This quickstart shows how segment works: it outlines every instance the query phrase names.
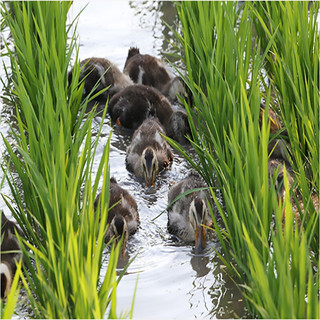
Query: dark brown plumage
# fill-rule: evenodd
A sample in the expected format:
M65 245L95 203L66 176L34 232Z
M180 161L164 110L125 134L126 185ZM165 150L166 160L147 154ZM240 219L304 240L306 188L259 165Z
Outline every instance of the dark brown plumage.
M142 85L133 85L127 87L116 94L113 97L110 101L108 107L108 111L113 122L126 128L135 130L140 126L145 119L152 117L157 117L162 125L166 127L167 124L173 112L170 102L159 92L155 89L151 87Z
M126 242L130 236L134 234L137 230L140 224L137 204L134 198L130 195L128 191L119 186L115 178L110 178L110 196L109 207L111 208L108 213L108 217L107 222L109 225L107 229L105 241L108 242L113 238L111 237L120 238L123 234L124 238L123 249L125 246ZM95 211L97 208L100 195L98 195L95 201Z
M93 90L92 95L96 94L101 90L105 88L109 87L106 91L101 94L96 99L104 100L113 96L117 92L129 85L134 84L129 77L121 72L116 65L115 65L107 59L103 58L97 58L93 57L81 61L80 66L81 70L80 72L79 81L84 81L84 88L83 97L85 97ZM69 84L71 81L72 75L72 71L70 71L68 77L69 75ZM98 85L94 91L93 89L94 87L98 82Z
M131 47L128 52L128 55L125 64L124 69L124 73L128 75L135 83L154 87L161 92L172 102L177 101L177 94L183 97L187 96L186 95L186 91L184 83L181 77L173 77L168 71L162 61L153 56L146 54L141 54L138 48Z

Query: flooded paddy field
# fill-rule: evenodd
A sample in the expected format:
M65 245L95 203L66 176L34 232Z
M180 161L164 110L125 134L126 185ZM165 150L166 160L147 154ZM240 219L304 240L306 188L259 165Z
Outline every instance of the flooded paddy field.
M227 275L224 268L214 250L220 251L219 241L212 238L203 254L195 254L193 246L174 240L167 230L167 212L155 219L167 206L167 197L169 186L185 177L191 168L180 154L174 151L174 160L170 169L160 174L156 182L155 188L147 188L126 169L125 160L126 149L131 140L132 133L116 126L113 131L108 116L104 121L102 134L96 155L98 164L110 134L112 134L110 155L110 175L116 178L120 186L128 190L137 201L141 224L138 231L127 243L128 260L135 257L119 284L117 292L117 314L130 310L135 287L137 283L133 317L137 319L202 319L243 317L247 316L244 300L238 289ZM128 50L132 46L140 47L140 52L160 57L164 61L168 53L175 53L175 38L165 22L174 27L177 20L174 6L171 2L147 1L79 1L74 1L70 13L70 19L74 18L87 3L86 7L79 17L78 29L80 48L79 56L81 60L92 57L104 57L115 63L122 71ZM11 107L1 101L0 111L1 119L1 132L6 138L10 129L5 121L13 122ZM93 136L102 119L96 116L92 130ZM10 195L9 187L4 181L0 192ZM10 218L10 214L1 198L0 206ZM182 68L180 60L171 60L177 68ZM106 249L104 267L108 262L108 250ZM1 140L0 148L3 155L5 148ZM119 265L119 273L123 266ZM190 153L194 152L190 147ZM170 67L174 73L174 68ZM1 181L3 176L1 171Z

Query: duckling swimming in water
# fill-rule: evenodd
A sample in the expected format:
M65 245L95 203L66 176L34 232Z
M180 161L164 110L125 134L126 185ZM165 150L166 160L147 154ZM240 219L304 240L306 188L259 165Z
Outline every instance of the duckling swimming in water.
M169 145L163 137L162 135L165 135L165 131L158 121L154 118L149 118L142 123L134 133L131 144L128 147L126 154L126 162L128 170L134 173L139 178L143 178L147 187L151 185L154 186L156 177L158 173L169 166L173 159L173 154Z
M7 219L7 218L2 210L1 225L1 235L2 239L1 246L1 263L0 267L1 279L1 298L6 298L9 293L14 276L17 268L16 264L22 257L21 248L15 233L16 230L20 236L23 236L21 229L13 222ZM19 251L21 252L8 253L4 253L7 251Z
M212 220L207 205L207 198L210 202L210 193L206 190L199 191L196 191L182 197L168 208L168 232L187 242L194 242L197 253L206 247L206 230L205 226L212 226ZM168 203L170 204L176 197L185 192L197 188L204 188L206 186L201 178L198 174L191 172L186 178L171 187L168 194Z
M113 97L109 102L108 109L112 122L129 129L136 130L142 123L146 119L152 117L157 117L162 125L166 126L173 111L170 102L159 92L155 89L151 87L143 85L133 85L127 87L116 94Z
M109 207L111 208L108 213L107 223L109 224L106 232L105 243L109 242L113 237L118 241L123 237L122 247L121 250L122 256L124 256L126 244L130 236L136 233L140 223L137 204L134 198L130 195L128 191L120 187L113 176L110 180L110 196ZM95 200L94 206L95 210L97 210L100 193Z
M186 97L186 91L184 83L181 77L173 77L168 71L165 66L163 62L155 57L147 54L141 54L138 48L131 47L128 52L128 55L125 64L124 69L124 73L128 75L135 83L140 84L151 86L157 89L168 98L171 102L175 102L177 99L177 95L180 95L182 97Z
M86 97L92 90L97 83L99 83L95 90L93 91L92 95L96 94L101 90L105 88L110 87L95 99L107 100L108 97L112 97L115 93L123 89L128 86L133 84L132 80L126 75L121 72L116 65L111 62L107 59L103 58L97 58L93 57L84 60L80 62L80 71L79 82L83 80L84 82L84 88L83 97ZM72 71L70 71L68 76L70 84L72 76Z

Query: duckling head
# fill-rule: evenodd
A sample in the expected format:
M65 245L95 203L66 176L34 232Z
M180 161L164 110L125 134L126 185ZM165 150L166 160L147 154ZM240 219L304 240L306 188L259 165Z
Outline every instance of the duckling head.
M143 151L142 156L142 160L143 172L145 180L145 183L147 187L151 185L154 187L155 186L155 182L156 176L159 170L159 165L157 157L153 148L149 147L148 147Z
M114 237L117 243L122 239L121 252L121 257L125 257L125 252L126 244L128 240L129 236L128 227L125 218L121 215L115 215L110 224L110 232L112 237Z
M192 200L192 201L189 208L189 219L195 233L195 246L196 252L201 252L206 246L206 231L205 224L206 226L207 207L205 202L204 199L200 198L201 197L197 197Z

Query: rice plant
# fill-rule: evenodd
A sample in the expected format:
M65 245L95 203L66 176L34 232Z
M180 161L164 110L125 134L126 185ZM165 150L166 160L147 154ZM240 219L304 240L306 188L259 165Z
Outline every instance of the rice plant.
M319 302L317 293L319 289L319 273L312 268L318 264L318 233L317 227L319 215L311 201L312 190L318 192L319 154L318 106L319 102L318 71L318 60L319 37L316 25L317 10L311 12L308 18L307 4L282 2L252 4L244 3L240 11L237 2L183 2L176 6L181 23L181 34L176 34L182 46L182 58L187 68L188 76L185 80L193 94L194 102L192 108L186 105L187 113L195 120L196 125L190 120L193 145L199 157L198 161L192 160L180 146L176 146L207 181L210 186L217 186L221 191L225 204L221 206L213 193L223 221L222 230L215 221L215 229L224 249L225 255L221 257L240 282L252 313L264 318L303 317L318 317ZM270 133L271 121L266 111L260 118L262 97L266 109L278 103L284 128L288 131L292 157L291 164L295 171L305 213L302 218L305 228L294 228L292 198L296 200L295 206L303 213L298 203L300 195L286 186L287 201L278 201L275 176L270 180L268 173L268 144L274 138ZM296 35L308 38L307 53L302 54L302 49ZM264 8L281 8L282 15L274 23L272 11ZM253 22L262 24L256 38L253 29ZM264 68L268 69L269 87L264 75ZM286 213L284 225L282 220L284 209ZM274 90L276 94L276 103L272 97ZM281 44L284 38L288 42ZM262 21L269 21L265 26ZM260 40L264 34L264 41Z
M32 317L41 318L102 318L106 316L116 319L116 267L119 247L111 249L108 267L105 275L100 275L109 198L109 166L108 159L110 139L101 158L96 177L92 180L92 171L95 152L102 129L102 121L95 141L91 136L92 121L95 109L85 115L87 99L81 103L82 87L78 85L79 73L79 65L76 27L69 40L71 28L76 22L67 27L67 14L72 2L29 2L10 2L8 7L2 3L2 16L12 35L14 49L7 48L11 58L12 80L11 98L16 110L17 127L11 130L15 142L13 146L4 138L9 157L14 166L13 171L9 169L6 176L12 192L12 199L4 195L7 204L25 235L26 239L21 241L26 262L22 278L33 312ZM102 180L101 214L97 217L94 211L94 200ZM68 87L68 71L74 53L75 57L72 81Z
M287 130L291 148L289 156L289 160L296 173L297 185L303 202L304 210L309 219L303 219L307 232L311 232L309 238L315 253L318 258L319 228L313 227L319 223L319 214L315 211L314 204L311 200L311 195L319 195L319 30L317 19L319 12L319 3L315 2L310 5L306 2L284 2L276 3L262 2L256 3L253 9L255 13L255 24L258 38L264 43L274 34L274 41L266 57L268 76L275 90L279 108L279 116ZM268 21L267 25L262 21ZM311 224L307 225L310 220Z

